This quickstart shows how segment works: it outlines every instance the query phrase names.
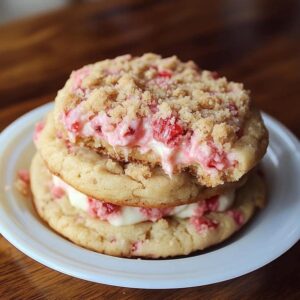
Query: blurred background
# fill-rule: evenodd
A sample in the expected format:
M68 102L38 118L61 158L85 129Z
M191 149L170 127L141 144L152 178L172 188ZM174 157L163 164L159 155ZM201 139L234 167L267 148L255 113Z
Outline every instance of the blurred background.
M52 0L48 1L42 0L0 0L0 24L11 21L16 20L20 18L33 15L38 13L45 12L49 10L59 8L70 4L77 1L63 0Z
M219 0L209 1L187 0L93 0L54 0L50 1L32 0L0 0L0 107L9 106L16 102L25 104L22 111L53 99L58 89L62 87L71 71L85 64L127 53L139 55L145 52L156 52L166 56L177 54L182 60L195 60L201 68L215 70L232 80L244 82L247 88L252 91L253 98L259 107L278 118L300 136L299 109L294 109L287 113L278 107L283 101L292 107L297 107L300 90L300 55L300 0Z
M12 21L25 17L40 13L46 12L50 10L56 9L81 1L71 0L25 0L0 0L0 24Z
M154 52L167 56L175 54L183 60L194 60L201 68L216 71L232 80L244 83L246 88L251 90L252 99L259 108L270 114L282 122L300 138L300 0L107 0L0 0L0 131L17 118L30 110L54 99L58 91L64 84L72 70L79 68L86 64L128 53L139 55L146 52ZM186 299L300 299L299 291L300 271L299 257L300 243L287 253L267 266L240 278L206 287L179 290L153 291L154 299ZM101 286L65 277L47 269L27 258L0 237L0 259L1 265L0 278L7 278L2 287L8 291L20 293L22 299L65 299L66 295L70 295L70 299L78 299L77 291L94 292L95 299L120 299L118 291L125 294L124 289L110 287L106 289ZM146 291L131 289L126 299L145 299ZM36 297L24 297L22 287L26 287L27 292ZM0 292L0 299L16 299L16 297L4 298Z

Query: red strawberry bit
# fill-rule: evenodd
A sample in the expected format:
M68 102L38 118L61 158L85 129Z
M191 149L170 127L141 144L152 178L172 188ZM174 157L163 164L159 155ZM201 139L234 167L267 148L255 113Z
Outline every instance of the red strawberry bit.
M204 232L210 229L216 229L218 226L218 222L215 220L210 219L202 216L200 217L195 216L190 218L190 221L194 226L197 232L202 233L200 232Z
M76 121L75 122L71 124L70 128L71 132L76 133L78 133L80 131L81 127L81 126L80 122Z
M217 210L219 206L219 196L217 195L215 196L214 196L210 198L205 200L207 207L208 211L213 211L211 212L217 211Z
M227 160L226 155L224 153L218 154L220 153L216 153L208 160L207 165L210 168L214 168L219 170L223 170L227 166L229 166L229 164Z
M75 149L74 144L73 144L68 140L63 141L65 142L65 145L69 154L71 154L75 153Z
M238 109L235 103L231 102L228 106L228 108L230 112L233 116L238 116Z
M79 116L77 115L75 110L70 110L65 112L64 113L64 120L68 130L73 133L78 134L81 129L82 129L82 125L79 119Z
M169 88L170 80L171 76L172 78L172 74L171 72L166 70L158 71L158 69L158 68L154 66L154 67L151 68L154 69L158 72L157 72L154 78L153 82L161 88L163 89L167 89Z
M100 134L102 133L102 129L101 125L98 125L94 127L95 132L99 134Z
M211 75L214 80L215 78L215 80L220 78L220 76L218 72L214 71L210 73L212 74Z
M162 78L169 79L172 77L172 73L168 71L164 70L163 71L159 71L157 75Z
M96 134L101 135L102 133L102 126L95 116L96 115L90 115L92 116L88 116L90 117L88 118L91 124L91 126L94 130Z
M155 120L153 123L153 138L171 147L178 145L184 133L184 130L175 117L167 117L169 118Z
M101 219L102 220L107 220L111 215L120 213L121 207L117 205L109 203L94 199L89 197L88 200L89 207L88 211L91 216L96 218L97 217Z
M129 126L127 130L124 135L125 136L130 136L135 134L135 129L133 129L133 128Z
M136 252L140 247L142 243L141 241L136 241L132 243L131 252Z
M59 199L63 197L65 194L65 192L61 187L53 185L51 188L50 192L51 192L52 197L56 198L54 199Z
M34 141L37 141L40 135L40 134L44 128L45 124L45 122L43 121L39 121L41 122L37 122L35 126L33 138Z
M239 226L243 225L244 221L244 217L242 213L243 212L241 212L237 210L229 210L227 213L228 215L232 217L238 226Z
M119 212L120 206L113 204L105 202L102 202L102 208L105 214L109 215L110 214L116 213L118 210Z
M147 217L147 218L153 222L154 222L162 218L167 215L171 212L172 208L166 208L162 209L156 208L142 208L144 207L140 208L141 213Z
M18 171L17 174L18 179L22 181L24 183L28 185L29 185L30 181L30 178L29 171L25 169L22 169Z

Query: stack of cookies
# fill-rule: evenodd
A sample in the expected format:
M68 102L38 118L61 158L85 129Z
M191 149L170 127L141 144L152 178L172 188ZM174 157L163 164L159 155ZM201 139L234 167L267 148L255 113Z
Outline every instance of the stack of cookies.
M216 73L202 70L193 62L182 62L175 56L166 58L153 54L146 54L140 57L123 56L89 65L73 72L62 90L58 92L54 109L42 123L37 124L34 139L38 150L31 164L31 186L35 206L40 216L56 231L76 244L98 252L116 256L157 258L184 255L222 242L243 226L265 202L265 189L263 180L255 168L265 153L268 142L268 135L259 112L251 105L248 91L244 89L242 84L228 81Z

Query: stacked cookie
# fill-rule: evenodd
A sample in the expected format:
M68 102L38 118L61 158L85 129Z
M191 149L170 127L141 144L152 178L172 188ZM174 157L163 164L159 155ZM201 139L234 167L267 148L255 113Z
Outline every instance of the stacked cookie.
M119 256L148 257L155 258L188 254L223 241L244 225L254 213L257 207L263 207L265 200L265 190L263 180L255 171L255 167L265 153L268 142L268 136L259 112L250 105L249 93L240 84L228 81L214 72L202 71L192 62L183 63L175 57L163 58L152 53L135 58L127 55L86 66L72 73L64 88L57 93L54 110L44 122L37 125L34 138L38 151L31 164L31 185L35 205L40 216L57 232L79 245L103 253Z

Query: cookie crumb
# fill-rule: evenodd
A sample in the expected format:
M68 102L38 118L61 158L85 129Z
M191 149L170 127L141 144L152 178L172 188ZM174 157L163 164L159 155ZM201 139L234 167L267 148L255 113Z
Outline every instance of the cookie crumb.
M106 167L109 172L115 174L119 175L124 174L124 171L122 167L118 162L114 161L111 159L107 159L106 163Z

